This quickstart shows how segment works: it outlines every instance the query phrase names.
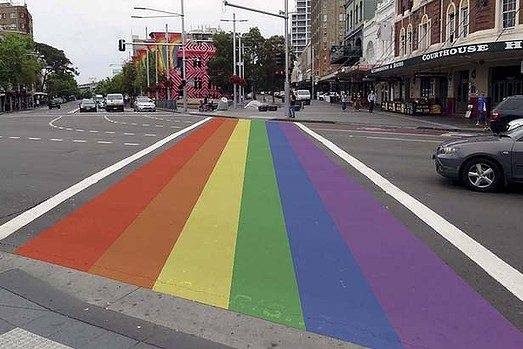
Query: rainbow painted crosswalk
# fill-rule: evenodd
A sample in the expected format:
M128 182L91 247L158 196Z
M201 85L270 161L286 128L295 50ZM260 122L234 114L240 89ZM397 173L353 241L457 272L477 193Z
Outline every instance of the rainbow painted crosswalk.
M180 297L374 348L523 348L522 334L446 265L432 250L419 240L367 190L348 176L347 171L330 158L293 124L287 123L224 119L213 119L152 160L16 250L18 254L99 275Z

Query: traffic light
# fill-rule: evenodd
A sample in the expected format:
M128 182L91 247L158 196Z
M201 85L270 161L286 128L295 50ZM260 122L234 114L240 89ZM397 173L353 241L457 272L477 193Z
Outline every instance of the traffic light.
M184 89L187 84L187 81L186 80L182 80L179 85L178 88L178 94L179 96L183 96L184 94Z
M275 55L275 60L276 66L281 67L285 65L285 54L280 52Z
M119 50L120 51L124 52L126 49L126 41L124 39L120 39L119 42L119 46L118 44Z

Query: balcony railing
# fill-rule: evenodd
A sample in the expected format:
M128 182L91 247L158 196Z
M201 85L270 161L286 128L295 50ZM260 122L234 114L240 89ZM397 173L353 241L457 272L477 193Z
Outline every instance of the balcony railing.
M343 45L333 46L331 49L331 64L340 64L349 65L359 60L362 56L362 52L361 47L354 47Z

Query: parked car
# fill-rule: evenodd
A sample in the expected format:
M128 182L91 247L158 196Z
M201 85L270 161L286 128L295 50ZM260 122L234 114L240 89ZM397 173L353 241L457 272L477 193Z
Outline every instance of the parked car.
M53 108L61 109L61 100L58 98L52 98L48 103L49 110L50 109L55 109Z
M508 123L514 120L523 118L523 95L515 95L506 98L501 102L494 108L490 122L490 126L491 130L495 133L503 132L507 130Z
M471 137L447 141L438 146L433 156L437 172L445 177L460 181L473 190L484 192L493 191L510 182L523 182L523 124L514 123L511 130L497 134Z
M309 90L297 90L296 93L296 101L305 105L310 105L311 103L311 94Z
M125 103L124 101L124 97L122 94L116 93L114 94L108 94L106 98L106 110L109 111L113 110L123 112Z
M141 97L137 97L137 98L134 105L134 111L137 112L144 111L148 111L155 112L156 110L156 106L154 101L148 97L144 96L139 96Z
M96 102L92 99L83 99L80 104L80 112L97 112L97 106Z

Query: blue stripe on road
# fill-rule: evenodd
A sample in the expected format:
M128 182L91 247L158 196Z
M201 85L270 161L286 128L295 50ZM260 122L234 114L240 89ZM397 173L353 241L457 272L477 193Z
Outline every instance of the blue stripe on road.
M337 230L336 226L326 210L278 124L271 122L267 124L272 154L284 212L285 220L298 282L301 302L307 330L374 348L402 348L398 338L360 269Z

